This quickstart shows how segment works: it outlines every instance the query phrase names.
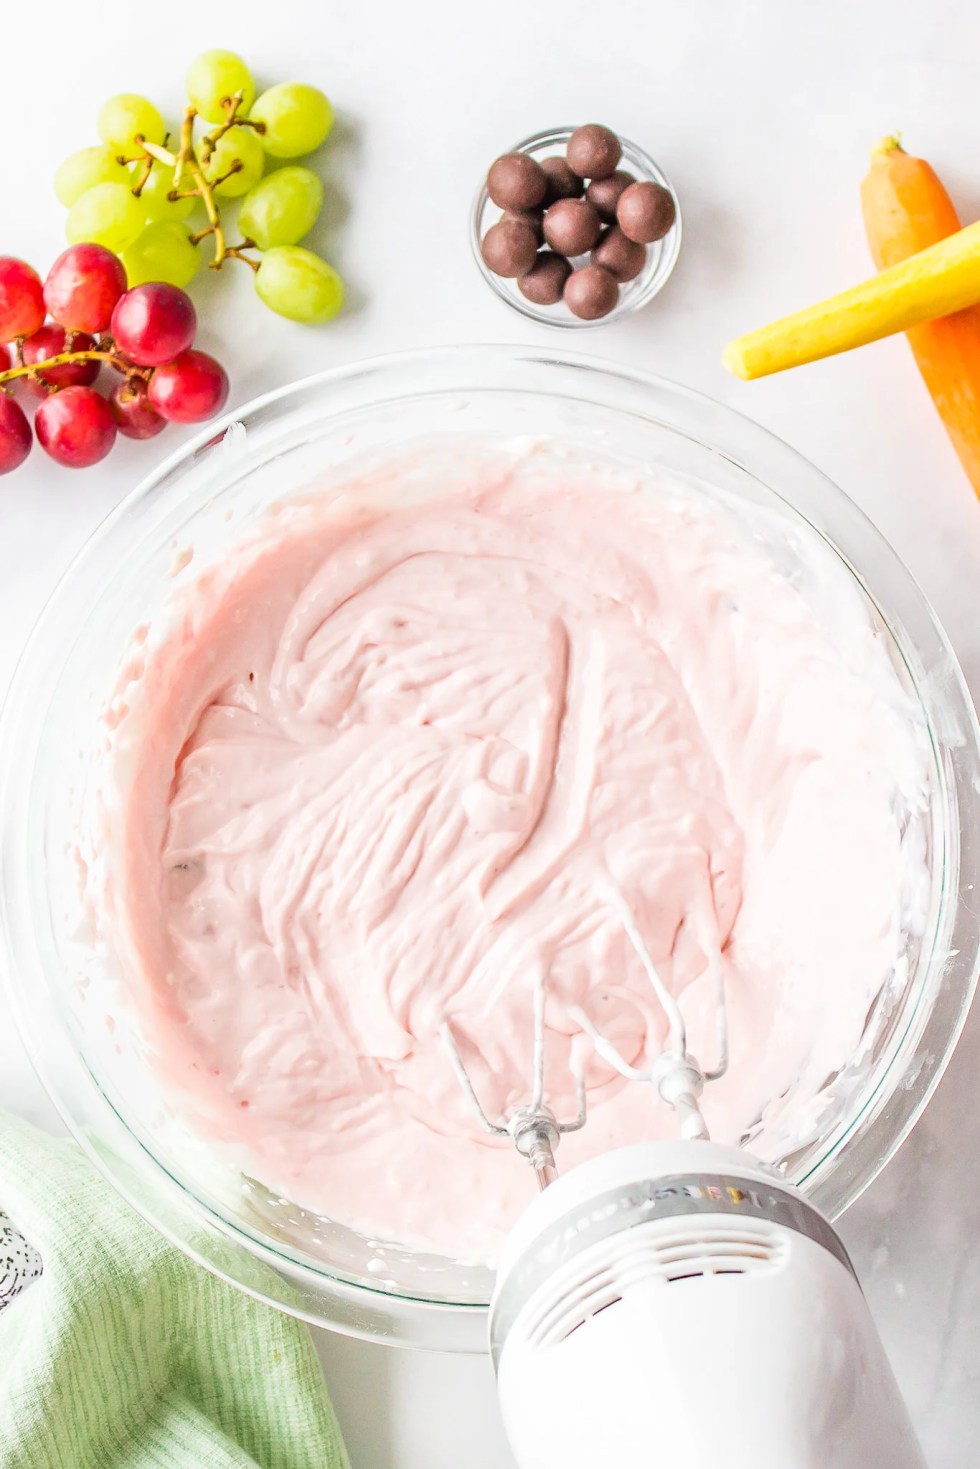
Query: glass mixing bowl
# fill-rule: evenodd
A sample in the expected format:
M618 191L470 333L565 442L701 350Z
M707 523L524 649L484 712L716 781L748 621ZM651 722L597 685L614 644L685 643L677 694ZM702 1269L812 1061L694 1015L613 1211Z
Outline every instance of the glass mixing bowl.
M940 1077L964 1020L977 975L978 925L975 884L980 880L980 762L976 717L948 643L908 572L860 512L818 471L766 431L694 393L616 365L534 348L461 347L379 360L329 372L264 397L205 432L156 471L103 524L63 579L38 624L16 676L0 731L3 829L2 915L13 1009L37 1070L63 1117L109 1182L174 1243L237 1286L315 1323L403 1345L482 1352L490 1272L387 1248L379 1279L376 1247L354 1232L277 1199L175 1125L124 1015L111 1010L109 961L92 938L76 897L75 838L91 797L105 732L100 718L138 625L153 622L178 588L241 538L260 511L359 457L447 433L500 436L554 435L593 454L617 453L766 508L792 539L820 536L844 563L904 683L920 703L932 746L926 823L930 885L926 927L909 945L907 982L872 1006L855 1074L830 1078L819 1134L782 1161L787 1174L833 1217L860 1193L906 1136Z

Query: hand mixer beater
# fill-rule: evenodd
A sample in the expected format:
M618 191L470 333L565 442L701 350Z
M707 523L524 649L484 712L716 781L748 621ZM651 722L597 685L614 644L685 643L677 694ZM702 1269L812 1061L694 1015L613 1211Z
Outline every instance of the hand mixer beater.
M490 1345L505 1426L520 1469L613 1469L646 1463L680 1469L925 1469L924 1459L848 1254L832 1226L797 1189L743 1150L710 1142L699 1104L704 1084L723 1075L728 1063L728 1022L720 967L714 977L718 1060L706 1070L689 1054L682 1008L661 977L619 892L609 897L668 1020L667 1041L661 1056L645 1070L631 1066L581 1009L570 1012L602 1058L626 1079L653 1085L677 1116L680 1140L638 1144L608 1152L558 1178L554 1155L561 1137L586 1123L585 1078L576 1076L577 1113L561 1122L545 1099L545 986L535 990L532 1088L529 1101L504 1120L487 1118L462 1060L450 1022L441 1031L467 1103L487 1132L510 1139L534 1169L542 1192L518 1220L503 1250L490 1312Z

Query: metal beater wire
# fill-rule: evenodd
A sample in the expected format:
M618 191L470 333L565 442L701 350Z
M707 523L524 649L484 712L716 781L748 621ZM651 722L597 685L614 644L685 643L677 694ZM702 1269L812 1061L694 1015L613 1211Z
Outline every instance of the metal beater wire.
M718 1043L718 1059L715 1067L705 1071L705 1081L713 1081L718 1079L726 1073L729 1063L729 1040L727 1004L724 988L724 979L720 954L714 953L710 961L715 1001L717 1039Z
M509 1135L507 1127L499 1124L495 1124L487 1117L477 1096L474 1087L460 1055L450 1023L445 1021L439 1026L439 1034L447 1050L451 1065L473 1113L487 1132L494 1135L503 1136Z
M611 903L614 907L633 948L667 1017L668 1023L669 1044L667 1049L683 1056L687 1051L687 1037L686 1024L678 1002L664 983L652 959L635 922L631 911L617 888L610 883L607 891Z
M544 1083L545 1038L545 990L543 976L539 975L535 982L534 995L534 1016L533 1065L531 1104L532 1109L538 1110L543 1103Z

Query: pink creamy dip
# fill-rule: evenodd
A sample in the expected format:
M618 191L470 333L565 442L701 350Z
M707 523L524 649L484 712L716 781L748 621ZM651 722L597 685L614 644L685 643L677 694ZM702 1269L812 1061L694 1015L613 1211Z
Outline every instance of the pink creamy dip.
M587 1064L590 1116L585 1132L562 1143L563 1167L618 1144L673 1132L672 1119L649 1087L627 1085L594 1055L568 1012L579 1005L636 1065L657 1057L666 1023L607 896L614 882L689 1019L692 1049L709 1065L715 1060L711 974L721 969L730 1010L731 1068L704 1098L712 1134L727 1142L752 1131L770 1156L820 1114L819 1089L858 1049L870 1002L901 970L910 897L923 870L907 836L922 787L921 736L884 649L846 575L814 539L805 595L777 570L757 521L706 495L559 454L514 450L417 458L278 512L256 538L199 579L142 655L111 711L118 794L109 861L112 937L137 1001L154 1066L180 1113L273 1191L368 1234L467 1259L491 1257L534 1186L509 1146L486 1137L465 1107L437 1031L448 1017L488 1112L527 1100L534 985L546 985L547 1096L560 1117L574 1112L571 1061Z

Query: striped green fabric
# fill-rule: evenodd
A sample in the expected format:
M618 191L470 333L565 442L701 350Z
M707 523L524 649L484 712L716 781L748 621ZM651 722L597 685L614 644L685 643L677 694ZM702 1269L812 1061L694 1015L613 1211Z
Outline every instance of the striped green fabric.
M0 1204L43 1257L43 1274L0 1313L0 1466L4 1469L303 1469L346 1469L347 1459L308 1328L236 1291L194 1264L143 1222L94 1170L74 1143L50 1137L20 1121L0 1115Z

